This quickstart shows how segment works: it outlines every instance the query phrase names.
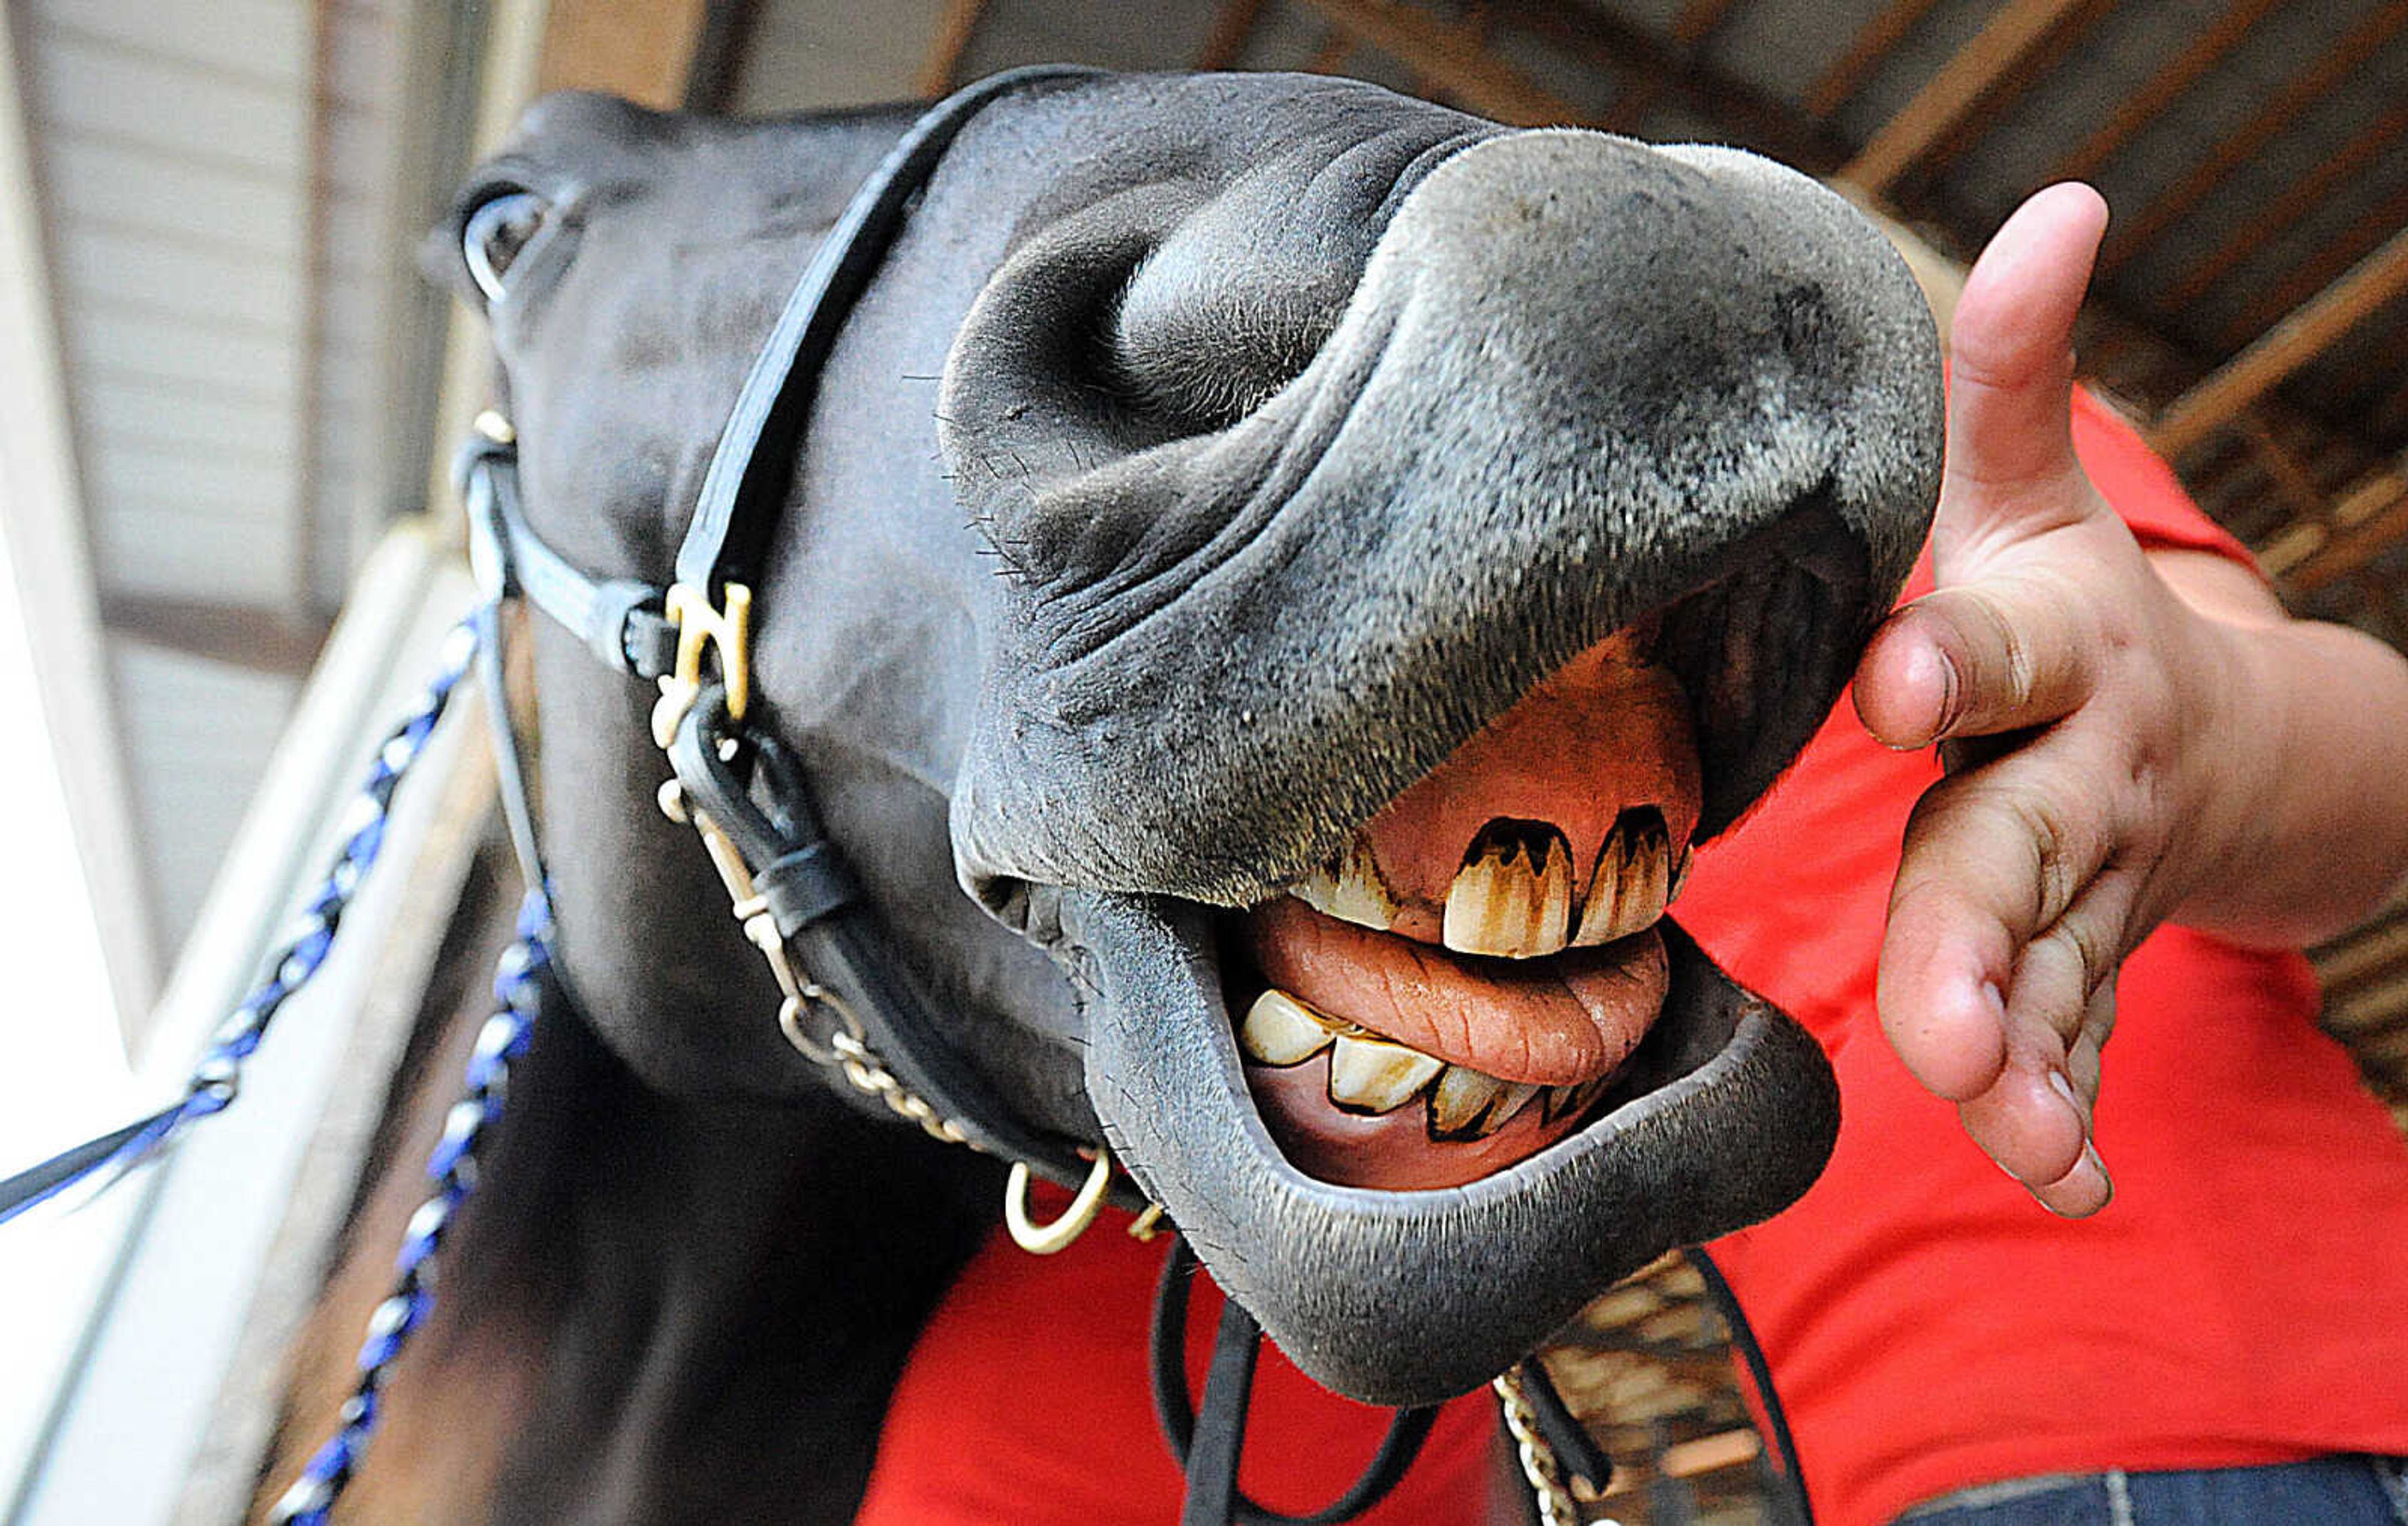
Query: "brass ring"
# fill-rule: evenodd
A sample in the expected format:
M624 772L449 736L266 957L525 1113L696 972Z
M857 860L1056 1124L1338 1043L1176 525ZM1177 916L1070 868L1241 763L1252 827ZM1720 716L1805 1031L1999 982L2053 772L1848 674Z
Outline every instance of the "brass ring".
M839 1056L829 1048L818 1042L803 1025L802 1019L810 1005L800 993L787 996L781 1001L778 1015L778 1026L792 1046L812 1062L824 1066L833 1066L839 1062Z
M1033 1255L1050 1255L1061 1251L1076 1241L1097 1218L1109 1186L1111 1165L1109 1150L1098 1145L1090 1172L1068 1209L1049 1225L1037 1225L1029 1216L1027 1199L1031 1173L1025 1162L1016 1162L1011 1167L1005 1198L1005 1222L1016 1245Z

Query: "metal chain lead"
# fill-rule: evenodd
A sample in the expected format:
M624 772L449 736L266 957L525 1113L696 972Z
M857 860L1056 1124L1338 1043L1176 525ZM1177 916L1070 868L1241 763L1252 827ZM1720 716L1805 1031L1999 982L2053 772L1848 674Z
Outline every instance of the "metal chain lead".
M857 1015L838 993L814 980L781 934L738 847L706 811L691 808L678 781L671 778L660 789L656 802L668 820L695 827L730 897L732 912L751 943L761 951L782 994L777 1025L791 1044L809 1060L833 1071L859 1091L875 1098L938 1141L983 1150L960 1123L943 1115L898 1078L872 1045ZM804 1016L816 1007L835 1015L836 1026L824 1039L804 1027Z
M1580 1512L1554 1450L1541 1433L1536 1413L1524 1391L1518 1364L1491 1381L1498 1397L1505 1423L1515 1443L1520 1467L1532 1492L1542 1526L1580 1526Z

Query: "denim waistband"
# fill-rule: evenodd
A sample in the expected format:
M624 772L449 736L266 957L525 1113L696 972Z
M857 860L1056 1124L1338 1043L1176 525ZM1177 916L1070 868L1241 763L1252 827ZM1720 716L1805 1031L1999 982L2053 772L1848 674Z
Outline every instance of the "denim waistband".
M1918 1505L1896 1519L1901 1526L2015 1526L2037 1521L2098 1526L2172 1526L2196 1519L2314 1519L2346 1526L2408 1526L2408 1487L2401 1460L2351 1454L2260 1466L2153 1472L2121 1470L2036 1476L1972 1486ZM2313 1514L2295 1514L2308 1499L2318 1502Z

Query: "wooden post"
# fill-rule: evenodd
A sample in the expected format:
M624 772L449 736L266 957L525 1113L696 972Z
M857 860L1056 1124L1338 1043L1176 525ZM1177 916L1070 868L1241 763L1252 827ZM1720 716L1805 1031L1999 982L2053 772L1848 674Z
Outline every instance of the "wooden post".
M707 16L706 0L551 0L538 74L538 91L570 88L606 90L658 109L681 106Z

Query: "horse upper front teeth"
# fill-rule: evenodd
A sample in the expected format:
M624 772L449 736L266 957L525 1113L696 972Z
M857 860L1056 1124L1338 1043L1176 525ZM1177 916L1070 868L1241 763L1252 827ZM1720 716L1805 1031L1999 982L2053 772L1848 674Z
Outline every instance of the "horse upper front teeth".
M1670 852L1669 830L1660 808L1645 806L1622 811L1599 851L1572 942L1576 947L1608 943L1655 924L1677 891L1676 878L1684 877L1691 854L1684 846L1677 871Z
M1445 947L1461 952L1514 958L1537 957L1564 948L1572 901L1572 870L1570 848L1562 833L1552 825L1500 818L1486 824L1475 838L1448 892L1440 935Z
M1332 864L1323 867L1290 892L1324 915L1381 931L1390 931L1396 920L1398 902L1380 872L1368 838L1359 832Z

